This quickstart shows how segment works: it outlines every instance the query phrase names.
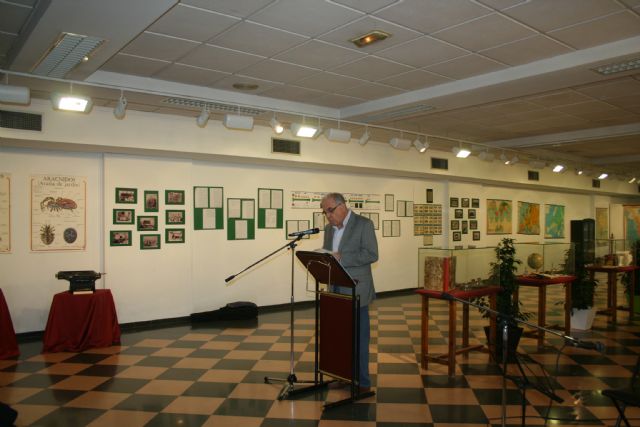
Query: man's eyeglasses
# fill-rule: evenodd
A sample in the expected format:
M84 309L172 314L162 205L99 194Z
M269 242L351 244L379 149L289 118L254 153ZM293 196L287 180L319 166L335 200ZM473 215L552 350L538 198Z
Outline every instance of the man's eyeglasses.
M335 207L327 208L323 211L323 213L326 217L327 216L334 213L334 211L343 203L339 203L334 206Z

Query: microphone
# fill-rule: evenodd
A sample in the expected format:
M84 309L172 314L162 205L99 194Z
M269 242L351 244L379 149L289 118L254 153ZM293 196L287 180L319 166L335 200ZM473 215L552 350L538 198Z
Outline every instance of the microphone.
M318 228L314 228L306 230L290 233L287 235L290 237L296 237L314 234L318 234L320 231L320 229Z

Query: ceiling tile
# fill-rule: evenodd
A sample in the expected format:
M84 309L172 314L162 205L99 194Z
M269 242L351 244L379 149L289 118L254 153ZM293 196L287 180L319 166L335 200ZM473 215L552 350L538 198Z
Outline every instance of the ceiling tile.
M263 57L249 54L208 44L203 44L198 47L182 58L179 63L226 72L236 72L246 68L259 62L265 58Z
M570 52L571 50L565 46L549 38L542 35L535 35L535 36L481 51L481 54L506 64L514 66L525 64L539 60Z
M354 87L362 84L363 80L326 72L320 72L301 80L297 81L295 85L299 86L328 92L340 92L348 88Z
M287 83L291 83L316 73L319 70L287 63L285 62L269 59L256 64L243 70L241 74L251 77L260 78L272 81Z
M262 93L261 95L278 99L282 99L291 101L307 103L315 103L315 100L324 95L324 93L319 91L293 86L282 86L272 88Z
M583 113L604 112L615 110L617 108L604 102L595 100L591 100L586 102L564 106L554 107L553 110L562 112L566 114L573 115L579 115Z
M560 1L552 0L538 0L525 2L504 11L505 14L514 18L540 31L545 32L583 22L617 11L621 10L621 6L614 1L592 0L564 0Z
M371 13L382 8L399 1L400 0L334 0L334 2L359 10L366 13Z
M430 71L451 79L462 79L495 71L502 69L506 67L490 59L482 57L476 54L472 54L467 56L455 59L439 64L425 68L426 71Z
M528 2L530 0L478 0L478 2L495 9L500 10L506 9L522 3Z
M151 76L160 71L164 67L170 64L170 62L119 53L112 58L100 68L104 71L109 71L126 74L130 74L140 76Z
M359 52L353 49L348 49L314 39L287 51L273 58L300 65L322 69L329 69L356 60L365 56L365 52Z
M631 95L637 95L640 99L640 81L629 76L613 79L608 81L595 83L578 87L575 91L597 99L605 100L622 96Z
M3 16L0 20L0 31L3 32L13 34L18 34L32 11L32 7L26 7L4 2L0 2L0 16Z
M548 108L574 104L589 101L589 97L573 90L563 90L541 95L538 95L525 98L526 100L539 106Z
M327 94L313 100L314 104L326 107L333 108L342 108L362 103L364 100L362 99L340 95L334 94Z
M414 70L406 73L396 75L379 81L381 83L407 90L415 90L433 86L451 81L452 80L435 74L420 70Z
M209 86L213 88L232 91L240 93L251 93L260 94L263 92L275 87L281 87L281 84L260 79L256 79L248 76L230 75L215 82ZM244 84L255 84L259 87L254 91L239 90L232 86L237 83Z
M390 77L397 74L409 71L412 69L411 68L403 65L372 56L370 56L340 67L334 70L337 73L362 79L364 80L375 81Z
M327 32L362 16L364 14L339 5L320 0L281 0L261 10L251 17L251 21L292 32L313 37Z
M171 64L171 65L163 69L153 77L165 80L173 81L188 84L203 86L207 86L216 81L227 76L229 74L203 68L180 64Z
M535 35L533 31L503 16L494 13L435 33L434 36L440 39L472 51L477 51L497 46L511 41L528 37Z
M186 39L203 42L220 33L239 21L240 19L188 6L182 4L178 4L147 29L149 31Z
M162 60L175 61L200 44L195 42L154 33L144 32L127 45L121 52L123 53Z
M377 16L404 26L429 34L447 27L465 22L472 19L488 14L491 10L487 8L469 1L415 0L406 0L397 3L375 14Z
M392 35L385 40L357 49L365 53L373 53L419 37L420 33L371 16L366 16L319 37L319 39L349 48L354 48L354 44L350 40L360 37L374 30L382 31Z
M640 35L640 16L630 11L621 12L563 29L555 31L549 33L549 35L561 41L579 49L583 49L594 46L628 38ZM615 31L611 30L615 27Z
M242 18L246 18L262 8L278 0L274 0L203 0L181 0L181 2L187 4L206 9Z
M273 56L285 50L293 47L306 41L306 37L301 36L271 28L251 22L243 22L228 31L213 39L215 44L228 48L264 56Z
M375 55L388 59L419 68L445 61L469 54L470 52L447 43L428 36L424 36L376 53Z
M373 83L365 83L363 85L341 91L342 95L350 96L363 99L370 100L378 99L400 94L406 92L399 89L384 85Z

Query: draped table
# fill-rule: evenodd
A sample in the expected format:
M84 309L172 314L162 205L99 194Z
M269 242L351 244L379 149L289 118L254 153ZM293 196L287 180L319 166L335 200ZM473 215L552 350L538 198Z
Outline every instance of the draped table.
M607 273L607 309L598 311L598 313L606 313L611 315L611 323L616 324L617 322L617 310L621 308L617 306L617 275L620 273L631 273L631 285L629 290L630 294L629 320L632 321L635 313L634 295L635 291L635 276L636 272L640 267L634 266L633 265L627 266L590 265L585 268L589 271L591 279L594 279L595 272Z
M0 290L0 359L6 359L19 356L19 350L14 329L7 304L1 289Z

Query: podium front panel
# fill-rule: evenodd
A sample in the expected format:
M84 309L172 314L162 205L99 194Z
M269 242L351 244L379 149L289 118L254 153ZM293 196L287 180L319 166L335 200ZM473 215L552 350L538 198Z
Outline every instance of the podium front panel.
M319 367L320 371L331 376L349 381L353 380L352 365L354 358L353 350L354 346L352 297L329 293L320 293L320 343Z

